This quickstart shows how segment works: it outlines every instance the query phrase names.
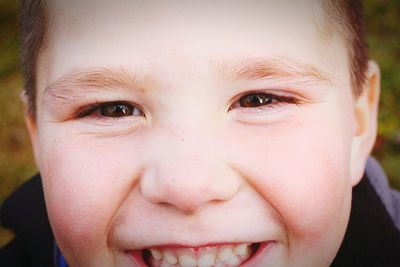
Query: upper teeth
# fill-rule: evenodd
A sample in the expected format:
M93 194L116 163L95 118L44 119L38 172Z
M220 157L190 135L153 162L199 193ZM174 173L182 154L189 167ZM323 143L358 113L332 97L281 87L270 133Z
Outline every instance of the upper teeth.
M152 257L152 267L172 267L170 266L179 267L232 267L237 266L248 259L250 255L250 244L240 244L236 245L229 245L217 247L209 247L201 248L196 251L193 249L150 249Z

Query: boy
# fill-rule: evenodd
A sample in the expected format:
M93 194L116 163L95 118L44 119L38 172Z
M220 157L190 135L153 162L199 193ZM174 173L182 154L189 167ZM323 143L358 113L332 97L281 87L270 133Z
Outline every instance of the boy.
M399 266L400 238L394 198L377 166L371 159L364 177L366 163L375 139L377 109L379 94L379 71L375 63L368 61L358 2L305 0L301 1L89 1L24 1L22 54L26 77L25 100L28 108L27 123L32 140L35 158L41 175L48 216L55 239L57 264L72 266L266 266Z

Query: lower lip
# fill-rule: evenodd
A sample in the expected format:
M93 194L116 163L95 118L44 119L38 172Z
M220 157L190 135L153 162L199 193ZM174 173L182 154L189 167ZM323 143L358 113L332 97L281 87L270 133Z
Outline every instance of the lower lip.
M259 243L258 249L255 252L248 260L241 265L243 267L257 266L261 266L261 257L258 256L263 255L265 256L267 254L267 250L269 251L276 242L274 241L269 241L267 242Z
M136 250L134 251L129 251L129 253L133 259L133 260L135 264L134 266L141 267L150 267L144 262L143 255L143 251L141 250Z
M269 241L267 242L259 243L257 249L251 257L245 262L241 265L243 267L258 266L257 263L260 259L258 259L261 254L265 255L268 248L268 250L276 243L273 241ZM149 266L145 261L143 257L143 250L136 250L134 251L129 251L129 253L135 264L134 266L137 267L149 267Z

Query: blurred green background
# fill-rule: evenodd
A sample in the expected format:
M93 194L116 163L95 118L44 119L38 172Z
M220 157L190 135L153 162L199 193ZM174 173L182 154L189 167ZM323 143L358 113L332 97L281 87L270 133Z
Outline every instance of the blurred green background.
M0 130L0 205L7 196L20 184L36 172L36 168L32 158L32 153L27 133L25 129L23 116L24 110L19 98L20 91L22 84L18 63L18 45L16 16L18 1L0 0ZM379 129L377 141L374 150L374 154L382 164L393 186L400 189L400 47L399 43L400 29L400 0L369 0L365 2L366 21L369 37L370 57L376 60L381 66L382 78L382 90L379 119ZM0 228L0 247L10 235Z

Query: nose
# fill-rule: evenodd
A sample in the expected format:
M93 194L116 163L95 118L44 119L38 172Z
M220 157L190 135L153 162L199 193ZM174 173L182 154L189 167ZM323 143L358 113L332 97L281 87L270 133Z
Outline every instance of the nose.
M158 159L150 164L145 168L140 181L140 187L142 195L150 202L172 206L181 212L186 214L195 212L208 204L231 200L239 189L239 175L231 168L221 160L218 160L212 157L199 157L192 153L181 153L175 150Z

